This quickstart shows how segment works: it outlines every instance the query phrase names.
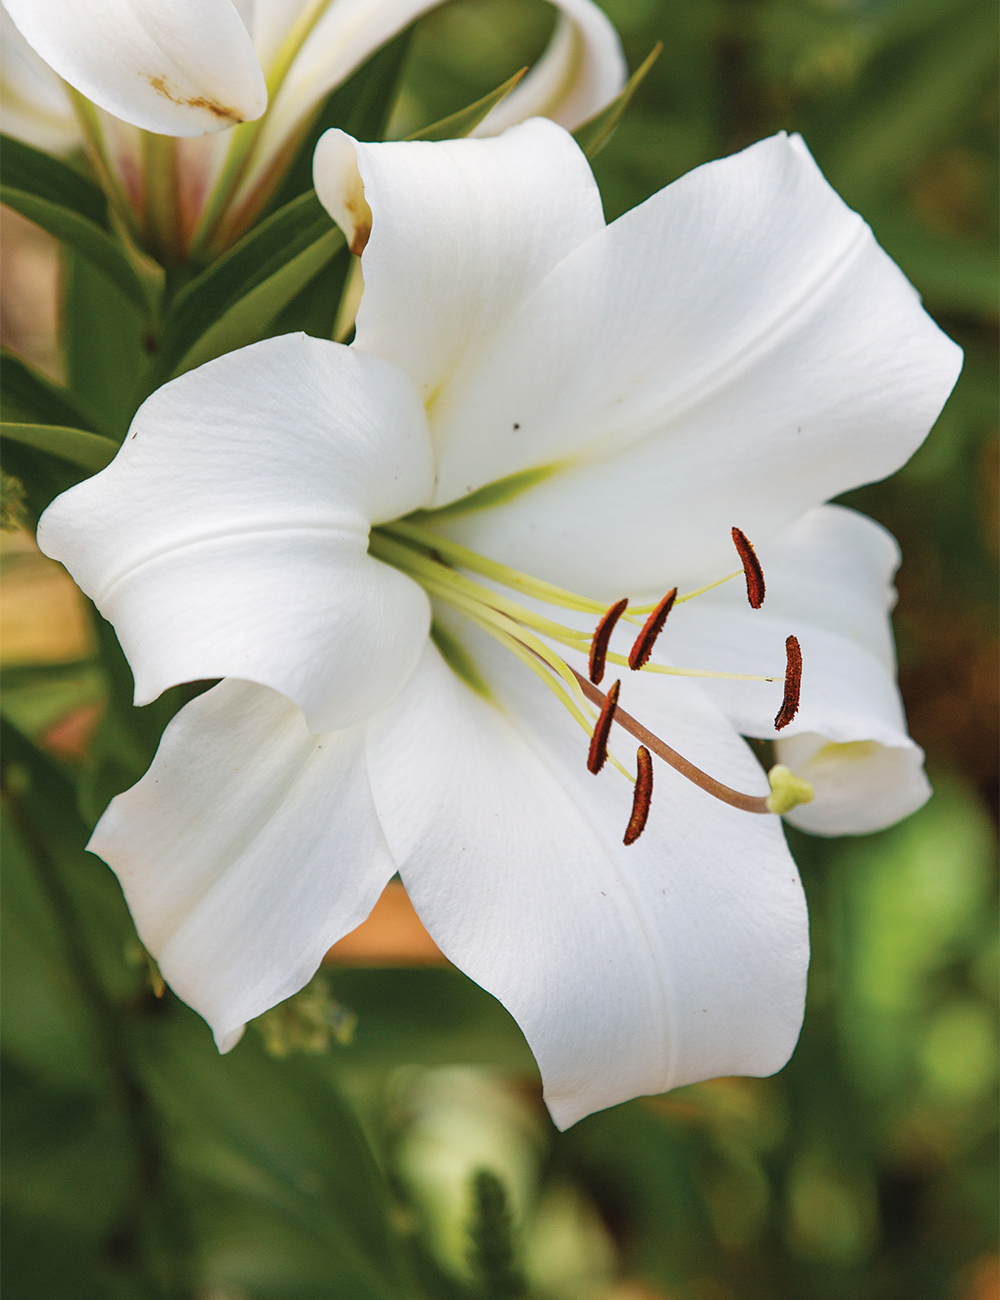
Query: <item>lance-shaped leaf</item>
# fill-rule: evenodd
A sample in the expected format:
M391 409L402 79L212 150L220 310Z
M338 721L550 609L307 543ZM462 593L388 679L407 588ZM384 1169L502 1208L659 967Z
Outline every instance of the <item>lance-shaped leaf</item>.
M172 375L260 337L280 310L336 252L343 242L313 191L296 198L249 233L242 240L195 279L179 295L165 324L152 388ZM202 346L199 341L226 316L229 322Z
M102 469L111 462L118 450L118 445L112 439L77 428L65 426L4 421L0 427L0 436L13 441L59 457L83 468L95 471Z
M0 154L0 184L72 210L81 217L103 228L108 229L107 201L102 191L87 177L60 159L4 134Z
M529 70L525 66L492 92L462 109L407 137L408 140L427 140L438 141L468 136L497 104L501 102L518 84Z
M2 386L0 390L0 410L5 421L60 425L93 430L98 423L66 389L54 384L18 357L6 351L2 355Z
M608 105L573 132L574 137L588 158L593 158L604 146L617 128L633 96L662 51L662 43L658 41L647 57L631 76L621 91Z
M111 280L142 314L147 316L151 313L153 288L144 283L118 241L96 222L72 209L32 193L5 185L0 188L0 201L36 223L79 254Z
M338 229L330 229L248 292L214 323L182 359L172 374L177 375L264 337L270 325L282 310L344 246L344 237Z

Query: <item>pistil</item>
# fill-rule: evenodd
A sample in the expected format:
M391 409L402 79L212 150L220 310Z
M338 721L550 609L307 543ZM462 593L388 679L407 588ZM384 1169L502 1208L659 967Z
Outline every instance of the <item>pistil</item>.
M673 587L654 607L629 607L625 597L606 610L600 603L509 569L413 523L399 521L371 530L369 549L373 555L410 574L432 596L445 601L515 654L547 685L590 738L587 767L596 776L608 761L635 786L632 812L623 843L630 844L640 837L648 817L652 791L652 753L711 796L730 806L752 813L782 813L812 797L811 787L776 765L769 774L771 794L757 797L735 790L705 773L618 706L621 681L617 679L606 694L598 688L607 663L626 665L632 670L682 676L784 683L784 697L774 724L779 730L788 725L797 713L802 671L801 649L794 635L786 639L786 670L783 678L681 668L649 662L651 651L674 605L719 585L718 581L680 597ZM600 616L593 634L557 622L456 571L461 567L550 604ZM751 605L764 599L764 578L750 542L734 527L733 537L742 558ZM635 778L610 751L609 744L615 722L640 742ZM627 658L609 650L611 634L620 619L636 622L642 613L648 614ZM589 641L589 681L552 649L552 640L583 653ZM598 710L595 719L587 705Z
M722 802L747 812L768 813L772 812L766 797L748 795L731 788L705 773L646 728L613 701L613 721L694 784ZM604 712L607 697L588 680L571 668L586 698Z

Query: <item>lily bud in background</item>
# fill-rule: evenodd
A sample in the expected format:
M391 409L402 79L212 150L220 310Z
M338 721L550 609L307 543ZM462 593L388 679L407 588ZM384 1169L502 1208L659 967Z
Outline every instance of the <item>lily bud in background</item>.
M9 0L3 10L2 101L7 132L36 147L60 153L83 146L124 219L137 237L167 262L220 251L243 232L264 207L304 139L326 96L381 46L441 0L117 0ZM527 117L543 114L572 130L612 100L625 82L626 66L615 29L592 0L554 0L560 16L546 52L523 82L481 122L475 133L490 136Z

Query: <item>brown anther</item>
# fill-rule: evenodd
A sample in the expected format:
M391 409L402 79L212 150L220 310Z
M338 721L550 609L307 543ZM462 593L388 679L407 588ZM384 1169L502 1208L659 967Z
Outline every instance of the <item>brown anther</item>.
M629 653L628 663L631 670L640 670L649 659L653 646L663 627L677 596L676 586L667 593L648 617Z
M613 683L604 697L599 716L596 722L591 740L587 762L588 770L595 775L599 773L607 759L607 745L620 690L620 680Z
M753 546L746 536L739 528L733 527L731 531L732 539L740 557L744 570L748 600L752 608L757 609L763 604L765 593L765 583L762 569Z
M653 784L652 760L649 750L644 746L639 746L637 753L637 776L634 791L632 812L623 839L625 846L634 843L642 833L646 824L650 808Z
M786 638L786 671L784 681L784 695L782 704L774 720L775 730L781 730L793 720L798 710L800 695L802 668L802 657L799 642L793 634Z
M627 598L623 598L609 608L598 623L591 640L589 659L589 678L595 685L600 683L604 674L606 657L611 634L615 625L629 604Z

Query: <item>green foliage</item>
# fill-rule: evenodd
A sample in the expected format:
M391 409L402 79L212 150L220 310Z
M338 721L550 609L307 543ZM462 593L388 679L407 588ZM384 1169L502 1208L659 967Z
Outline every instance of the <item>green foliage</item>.
M118 452L118 444L108 438L76 428L46 424L5 422L0 425L0 435L17 443L44 451L85 469L96 471L106 467Z
M74 210L33 194L4 185L0 189L0 201L42 227L104 274L140 313L149 313L154 290L142 280L117 239L91 220L80 215Z
M495 90L466 107L408 136L408 140L444 140L464 137L470 134L496 105L500 103L517 85L523 78L527 70L523 68L505 81Z
M110 230L107 199L99 187L83 173L60 159L4 134L0 151L0 184L71 211L81 218L106 231Z
M589 160L593 159L607 143L620 123L636 91L662 52L662 43L658 42L647 57L630 77L621 91L606 107L574 131L574 137Z
M262 336L272 319L343 246L343 238L310 189L273 214L193 280L179 294L165 322L150 385L154 388L170 377Z
M513 1225L506 1192L500 1178L489 1169L480 1169L473 1177L473 1216L469 1232L469 1262L484 1300L513 1300L526 1294L525 1282L517 1267L513 1238Z

